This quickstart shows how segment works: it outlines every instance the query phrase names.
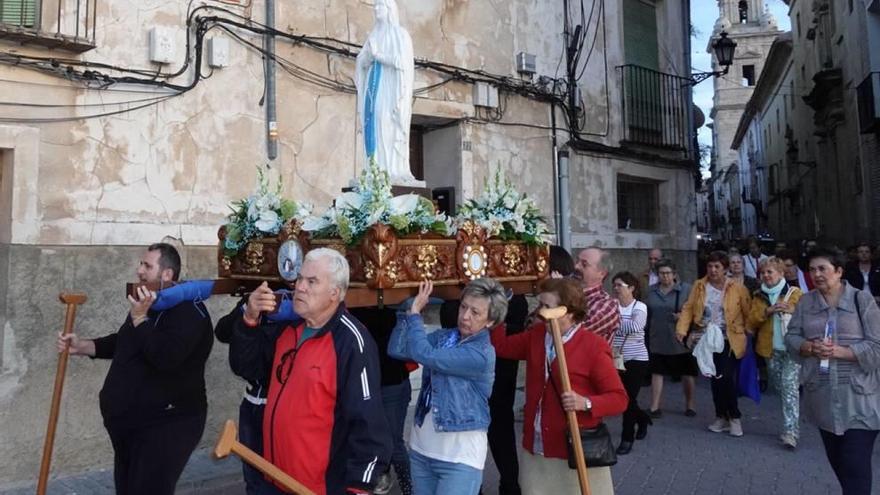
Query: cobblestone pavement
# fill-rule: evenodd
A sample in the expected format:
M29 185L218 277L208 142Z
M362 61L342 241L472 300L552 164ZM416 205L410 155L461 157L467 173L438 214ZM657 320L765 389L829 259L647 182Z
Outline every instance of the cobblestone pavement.
M686 418L680 384L666 383L663 418L655 420L645 440L637 441L631 455L622 456L612 470L617 495L757 494L764 495L826 495L841 492L826 460L817 429L802 422L800 445L795 452L786 451L778 441L778 429L781 424L779 399L775 394L767 393L759 407L748 399L740 399L745 435L739 438L709 432L705 427L714 419L708 381L701 379L698 385L698 417ZM178 487L179 494L244 494L240 476L240 463L235 459L214 462L206 449L193 454ZM83 494L108 495L113 493L112 472L105 470L53 481L48 492L53 495ZM484 477L484 495L497 495L498 474L489 455ZM2 495L22 495L35 493L31 485L0 490ZM620 418L608 420L616 444L619 434ZM642 405L647 407L650 389L643 388L640 395ZM880 467L880 451L875 451L874 466ZM523 403L521 392L517 403ZM413 376L414 383L418 385L417 376ZM521 431L521 421L516 428Z

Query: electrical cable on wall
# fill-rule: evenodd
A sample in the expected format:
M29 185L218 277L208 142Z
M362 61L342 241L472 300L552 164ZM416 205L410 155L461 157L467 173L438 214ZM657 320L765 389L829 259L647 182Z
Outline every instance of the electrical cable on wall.
M32 56L0 52L0 63L38 71L81 84L89 89L108 89L112 86L122 84L151 86L173 91L170 95L143 99L143 104L120 110L80 116L49 118L3 118L2 122L42 123L71 121L109 116L149 107L181 95L195 88L201 80L211 77L213 70L204 75L202 65L205 35L214 28L219 28L246 47L274 60L283 70L300 80L323 88L346 93L356 93L353 85L319 74L276 54L267 54L263 47L249 41L235 30L239 30L261 36L268 34L290 41L294 46L301 45L332 54L355 58L360 47L347 41L324 37L311 37L278 31L230 10L212 5L201 5L191 10L189 3L187 16L186 57L183 64L175 71L166 73L159 70L123 67L118 65L61 58ZM454 81L468 83L485 82L496 86L501 94L501 106L485 116L488 122L500 123L505 113L507 95L511 93L539 101L563 104L563 96L555 91L559 87L554 80L551 92L530 82L510 77L418 58L414 63L417 67L448 76L439 82L415 90L414 94L423 94ZM139 99L123 102L48 106L43 108L68 108L128 105L141 102ZM174 84L168 81L186 73L192 64L196 68L192 82L187 85ZM0 102L0 106L30 106L21 102ZM209 11L223 15L199 15L203 11ZM116 75L104 71L122 73Z

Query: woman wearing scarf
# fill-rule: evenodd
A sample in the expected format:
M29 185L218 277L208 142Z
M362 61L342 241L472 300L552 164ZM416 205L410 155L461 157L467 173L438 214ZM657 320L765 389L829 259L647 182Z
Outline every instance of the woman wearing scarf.
M798 302L803 294L799 288L789 285L783 276L785 268L784 262L775 256L760 262L759 273L762 283L761 288L753 294L748 321L748 327L757 329L756 354L768 360L771 382L778 392L782 401L783 419L783 427L780 439L784 446L792 450L796 448L799 435L799 374L800 366L788 353L785 347L784 337L787 331L787 324Z
M470 282L462 291L456 328L438 330L427 334L421 312L428 302L433 286L431 281L421 283L419 292L406 314L400 314L389 343L388 354L397 359L415 361L423 366L421 390L416 405L409 443L413 494L418 495L476 495L480 488L488 446L487 435L490 419L488 402L494 379L495 354L488 330L504 320L508 307L508 301L503 287L494 279L482 278Z

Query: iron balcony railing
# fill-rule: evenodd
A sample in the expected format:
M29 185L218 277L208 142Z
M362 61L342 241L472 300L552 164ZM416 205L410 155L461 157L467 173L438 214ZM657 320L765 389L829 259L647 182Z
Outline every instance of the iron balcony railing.
M0 38L17 42L28 43L80 52L95 48L97 0L0 0Z
M618 67L622 93L624 142L688 152L692 146L689 141L688 122L689 90L693 82L688 78L664 73L640 66L629 64Z

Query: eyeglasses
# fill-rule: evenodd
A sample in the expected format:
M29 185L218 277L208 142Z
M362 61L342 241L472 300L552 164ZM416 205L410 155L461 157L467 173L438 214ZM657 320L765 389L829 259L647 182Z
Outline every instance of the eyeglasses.
M617 283L613 284L613 287L618 288L627 288L631 287L630 285L623 283Z
M299 349L298 347L291 348L283 354L278 365L275 370L276 378L281 385L285 385L291 374L296 355Z

